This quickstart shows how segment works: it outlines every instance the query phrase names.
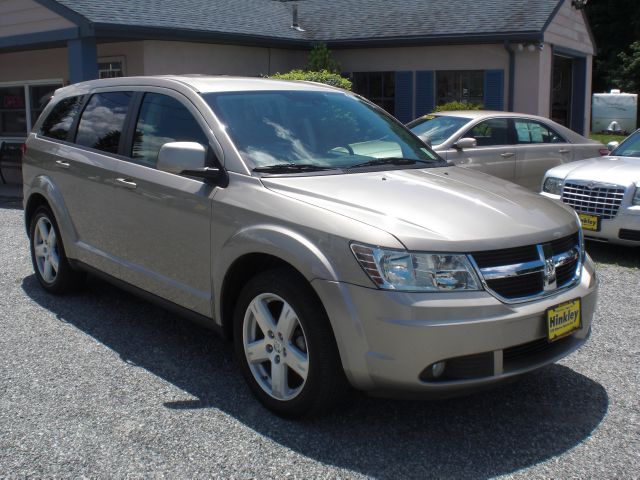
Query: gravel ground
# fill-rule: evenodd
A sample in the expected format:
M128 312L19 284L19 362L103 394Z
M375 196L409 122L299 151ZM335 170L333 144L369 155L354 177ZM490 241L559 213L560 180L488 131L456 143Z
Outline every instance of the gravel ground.
M234 362L230 346L216 336L94 278L82 293L64 297L47 296L38 286L31 269L19 202L0 200L0 477L229 478L481 478L501 476L512 478L637 478L640 474L640 299L640 252L617 247L588 245L598 263L601 282L600 300L591 340L584 348L563 361L497 390L464 398L435 402L392 401L354 395L348 404L331 415L311 421L291 422L272 416L253 400Z

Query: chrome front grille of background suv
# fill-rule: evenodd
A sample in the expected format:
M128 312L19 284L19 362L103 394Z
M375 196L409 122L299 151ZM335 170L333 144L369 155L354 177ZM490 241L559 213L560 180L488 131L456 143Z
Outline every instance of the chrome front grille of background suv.
M582 261L582 241L579 232L572 235L546 243L499 250L472 253L470 257L479 272L485 288L499 299L507 303L523 302L543 297L573 286L579 280Z
M603 219L613 219L617 214L625 192L625 188L618 185L613 185L594 182L586 182L572 181L564 183L562 194L562 201L570 206L575 210L580 213L602 216Z

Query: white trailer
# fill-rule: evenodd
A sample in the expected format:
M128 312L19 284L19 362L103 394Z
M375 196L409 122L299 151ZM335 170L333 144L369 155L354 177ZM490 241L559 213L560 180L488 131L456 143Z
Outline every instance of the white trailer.
M597 133L620 129L620 133L626 132L627 134L633 132L637 126L637 116L638 94L622 93L618 90L612 90L611 93L599 93L593 94L592 101L592 132ZM611 130L611 126L616 127Z

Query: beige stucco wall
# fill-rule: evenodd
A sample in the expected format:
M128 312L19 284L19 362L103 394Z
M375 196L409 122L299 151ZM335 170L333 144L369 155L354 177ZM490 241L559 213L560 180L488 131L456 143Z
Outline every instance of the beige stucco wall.
M468 45L464 46L436 46L355 49L333 50L334 57L340 62L343 71L353 72L376 71L421 70L460 70L503 69L508 70L508 55L502 45Z
M33 0L0 0L0 37L28 34L75 27L75 25L52 11L44 7Z
M183 42L153 41L144 41L144 75L197 73L202 74L220 74L250 76L258 76L302 67L306 62L307 52L269 48Z
M66 48L51 49L24 51L8 53L0 53L0 82L15 82L50 79L68 79L68 65L67 52Z
M97 47L98 60L111 59L124 59L124 68L126 76L144 75L144 41L138 41L136 42L124 42L99 44Z

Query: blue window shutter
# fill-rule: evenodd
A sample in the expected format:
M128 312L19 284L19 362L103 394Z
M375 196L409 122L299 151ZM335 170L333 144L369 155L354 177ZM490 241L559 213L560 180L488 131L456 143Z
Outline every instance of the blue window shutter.
M573 75L572 86L571 105L570 128L581 135L585 135L584 126L586 87L586 58L575 58L573 61Z
M435 107L434 82L434 78L435 76L434 71L416 71L416 118L432 112Z
M493 110L504 111L504 70L485 70L484 85L484 108L488 110Z
M394 114L397 119L405 123L413 119L413 72L409 71L399 71L395 73L395 112Z

